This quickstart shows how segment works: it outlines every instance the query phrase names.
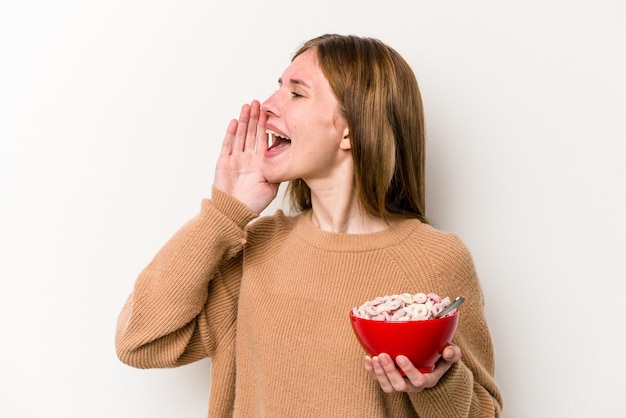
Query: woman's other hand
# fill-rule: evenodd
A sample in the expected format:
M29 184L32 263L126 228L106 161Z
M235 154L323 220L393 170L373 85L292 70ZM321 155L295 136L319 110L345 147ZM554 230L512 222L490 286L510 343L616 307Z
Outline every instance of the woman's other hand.
M432 372L428 373L422 373L411 363L407 357L401 355L396 358L396 361L406 376L405 378L396 367L391 357L385 353L373 357L365 356L365 369L373 378L377 379L383 391L389 393L396 391L399 392L419 392L425 389L434 387L453 364L460 360L461 356L461 351L458 346L451 344L444 349L441 358Z

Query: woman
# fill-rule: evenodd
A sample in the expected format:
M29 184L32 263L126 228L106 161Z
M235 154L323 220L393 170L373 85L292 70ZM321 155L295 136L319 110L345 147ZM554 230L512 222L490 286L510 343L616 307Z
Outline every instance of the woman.
M409 66L395 51L377 40L352 36L324 35L304 43L280 78L278 90L261 105L256 101L242 107L240 117L229 124L217 164L211 200L204 200L199 214L181 228L141 273L119 318L116 339L117 354L123 362L139 368L180 366L209 356L213 360L209 417L473 417L500 416L502 399L494 377L494 354L483 310L482 294L469 252L455 235L436 230L427 223L424 210L424 130L421 101L417 83ZM378 295L424 291L452 296L463 294L467 299L455 338L432 373L422 374L402 355L396 359L406 378L396 368L390 356L365 357L352 332L348 318L349 309ZM256 219L276 196L280 182L290 182L287 192L294 215L281 212Z

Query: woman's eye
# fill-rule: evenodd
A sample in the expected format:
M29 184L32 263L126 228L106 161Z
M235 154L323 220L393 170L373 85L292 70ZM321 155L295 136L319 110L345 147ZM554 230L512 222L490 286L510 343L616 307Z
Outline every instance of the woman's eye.
M303 97L303 96L294 91L291 91L291 93L294 98L298 98Z

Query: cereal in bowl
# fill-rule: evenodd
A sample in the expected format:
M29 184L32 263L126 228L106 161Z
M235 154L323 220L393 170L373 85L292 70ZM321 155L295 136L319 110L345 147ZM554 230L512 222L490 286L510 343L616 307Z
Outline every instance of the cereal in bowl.
M366 302L360 306L353 308L352 312L354 316L366 319L385 321L398 321L421 320L430 319L447 307L451 302L449 297L442 298L438 295L434 293L425 293L419 292L414 294L406 293L382 296Z

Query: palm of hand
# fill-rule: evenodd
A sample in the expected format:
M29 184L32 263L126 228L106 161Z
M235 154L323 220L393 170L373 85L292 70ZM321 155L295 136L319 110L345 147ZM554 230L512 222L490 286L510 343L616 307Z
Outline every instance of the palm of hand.
M214 183L215 187L239 200L255 213L259 213L268 206L277 194L279 184L268 182L262 173L264 153L267 148L267 138L265 134L265 122L268 116L260 110L260 105L258 101L254 101L249 105L242 106L239 120L232 120L228 127L216 166Z

